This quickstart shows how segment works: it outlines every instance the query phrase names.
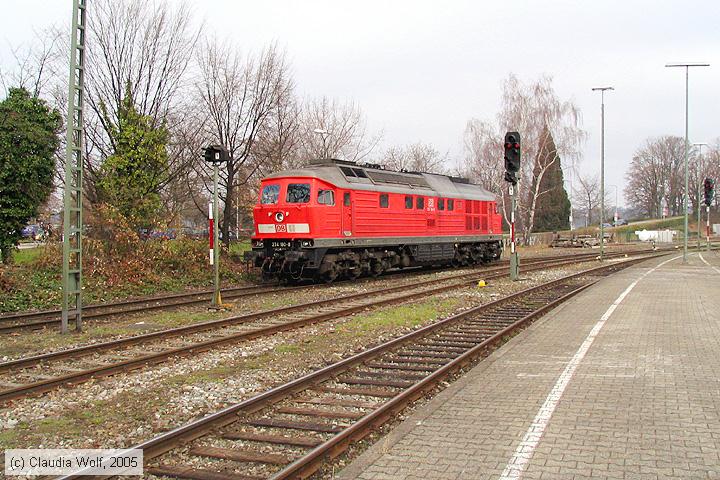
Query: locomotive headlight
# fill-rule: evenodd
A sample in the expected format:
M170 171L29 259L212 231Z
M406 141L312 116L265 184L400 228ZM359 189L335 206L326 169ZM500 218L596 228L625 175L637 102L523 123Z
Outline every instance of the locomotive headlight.
M252 243L252 247L255 248L261 248L265 245L264 244L262 240L253 240Z
M283 221L285 217L283 213L281 212L277 212L275 215L275 219L277 222L281 222Z
M311 240L302 240L301 243L301 247L303 247L308 248L313 246L313 241Z

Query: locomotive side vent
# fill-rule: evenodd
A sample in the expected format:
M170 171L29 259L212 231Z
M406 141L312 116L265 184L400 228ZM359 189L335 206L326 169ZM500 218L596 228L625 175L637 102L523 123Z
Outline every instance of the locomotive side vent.
M385 171L378 171L370 170L366 172L373 181L380 183L390 183L415 186L418 187L431 188L425 179L425 178L419 176L407 175Z

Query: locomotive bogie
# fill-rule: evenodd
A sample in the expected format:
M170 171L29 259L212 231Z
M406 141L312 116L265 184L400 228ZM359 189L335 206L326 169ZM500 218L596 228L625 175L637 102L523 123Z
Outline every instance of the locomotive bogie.
M489 263L500 258L502 251L502 244L500 238L493 240L485 239L476 242L452 243L389 244L375 247L360 247L348 248L340 244L332 248L302 248L300 241L288 242L296 249L287 249L275 250L270 247L253 251L255 266L261 269L265 277L289 281L310 280L324 282L331 282L340 278L353 279L363 276L377 276L391 269L421 266L469 266Z

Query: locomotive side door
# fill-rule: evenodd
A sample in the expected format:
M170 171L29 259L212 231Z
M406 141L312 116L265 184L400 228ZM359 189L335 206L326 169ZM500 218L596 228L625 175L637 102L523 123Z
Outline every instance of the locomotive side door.
M350 191L343 192L342 215L342 236L352 236L353 230L353 225L352 221L353 217L352 212L352 197Z
M437 233L438 229L438 203L438 198L432 197L427 197L426 202L427 231L428 235L433 235Z

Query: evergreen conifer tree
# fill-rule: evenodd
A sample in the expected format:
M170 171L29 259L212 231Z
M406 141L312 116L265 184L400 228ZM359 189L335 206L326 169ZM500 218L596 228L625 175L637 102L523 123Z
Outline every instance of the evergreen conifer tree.
M561 162L552 134L546 124L544 134L540 137L542 143L539 147L534 169L534 183L539 180L539 193L534 218L534 231L551 231L566 230L570 229L569 219L571 204L564 186L564 177Z

